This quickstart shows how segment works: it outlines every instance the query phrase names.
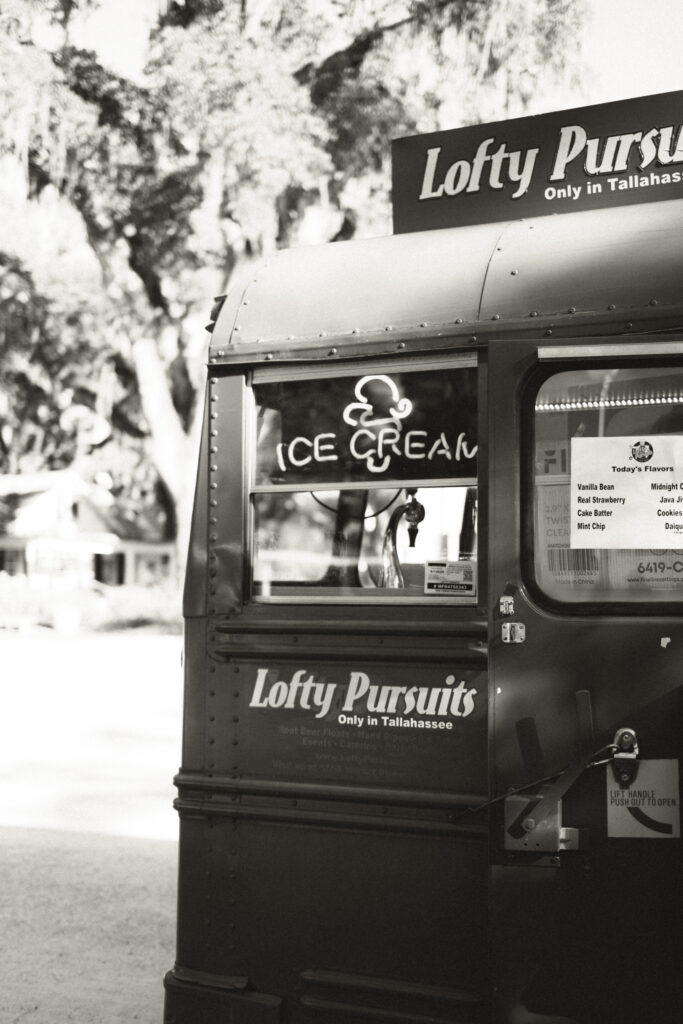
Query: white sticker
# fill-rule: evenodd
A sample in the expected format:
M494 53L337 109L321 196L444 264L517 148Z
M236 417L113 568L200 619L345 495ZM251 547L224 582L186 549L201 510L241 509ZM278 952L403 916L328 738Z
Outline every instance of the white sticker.
M559 588L598 588L600 584L599 557L592 550L570 550L570 509L568 484L551 484L543 483L536 490L536 534L538 541L536 548L536 572L538 581L543 589L553 591Z
M630 786L622 788L616 780L610 765L607 766L607 836L614 838L635 838L668 839L680 837L680 813L678 759L661 759L637 761L638 771Z
M449 561L444 560L426 562L424 590L425 594L447 594L473 598L476 594L476 561L472 560Z
M645 550L613 551L607 552L608 585L612 589L635 591L657 591L670 592L683 587L683 555L680 550L662 549L649 549Z
M683 437L678 435L653 435L646 437L578 437L571 440L570 518L571 522L571 547L587 549L630 549L683 547Z

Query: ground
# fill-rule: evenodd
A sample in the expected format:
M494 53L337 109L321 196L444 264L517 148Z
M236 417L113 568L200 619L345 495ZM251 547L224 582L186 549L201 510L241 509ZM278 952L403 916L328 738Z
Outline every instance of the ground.
M1 1019L9 1024L120 1024L161 1024L163 1013L163 974L174 964L177 827L172 779L180 763L182 688L179 637L134 633L64 637L46 631L24 635L0 632L0 927L2 931Z

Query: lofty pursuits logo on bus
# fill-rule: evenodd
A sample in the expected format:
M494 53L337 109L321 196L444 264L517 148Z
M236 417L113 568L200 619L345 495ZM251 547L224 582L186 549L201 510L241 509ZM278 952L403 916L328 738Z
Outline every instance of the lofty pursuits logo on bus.
M396 140L393 145L393 187L394 231L401 232L477 223L674 198L683 195L683 92L676 92L489 124L479 125Z
M342 725L452 730L454 719L466 718L473 713L478 690L453 674L446 674L441 686L399 685L376 684L367 672L355 670L349 672L348 681L342 684L319 677L304 668L293 671L289 679L280 679L277 670L261 667L257 671L249 703L249 708L309 712L314 719L326 719L332 716Z
M682 182L680 170L644 177L629 185L617 176L628 170L635 156L635 171L643 171L655 165L660 168L683 163L683 139L680 125L671 125L664 128L589 138L581 124L571 124L561 128L548 184L543 195L548 201L557 197L579 199L583 186L570 185L564 190L559 184L567 181L569 168L576 161L582 163L585 173L596 177L607 176L607 186L612 189ZM440 164L442 146L428 148L419 200L424 200L475 192L486 186L497 190L511 188L511 199L518 199L526 194L531 184L539 148L509 151L505 142L499 144L493 135L482 141L471 159L457 159L446 168ZM586 188L596 188L596 183L587 182Z

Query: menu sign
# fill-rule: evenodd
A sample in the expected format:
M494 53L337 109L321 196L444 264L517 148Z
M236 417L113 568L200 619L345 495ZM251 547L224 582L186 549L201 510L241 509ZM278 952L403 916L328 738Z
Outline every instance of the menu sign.
M396 140L393 145L393 183L394 231L398 233L551 214L675 198L683 194L683 92L674 92L493 123L473 126Z
M583 549L677 549L683 547L683 435L653 435L649 437L584 437L571 439L570 514L571 547Z
M463 365L431 371L382 373L258 384L253 387L257 404L257 450L256 485L339 483L450 479L464 480L477 478L476 367Z

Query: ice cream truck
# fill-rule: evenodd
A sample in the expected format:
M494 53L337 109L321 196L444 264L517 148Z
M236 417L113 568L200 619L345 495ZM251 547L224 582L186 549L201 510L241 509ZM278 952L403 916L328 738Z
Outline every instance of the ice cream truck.
M680 825L683 632L683 93L672 93L397 140L393 152L394 234L279 252L257 268L246 286L217 301L211 320L206 402L185 593L185 700L182 763L176 782L180 833L176 964L166 976L165 1024L677 1024L683 1019L682 868Z

